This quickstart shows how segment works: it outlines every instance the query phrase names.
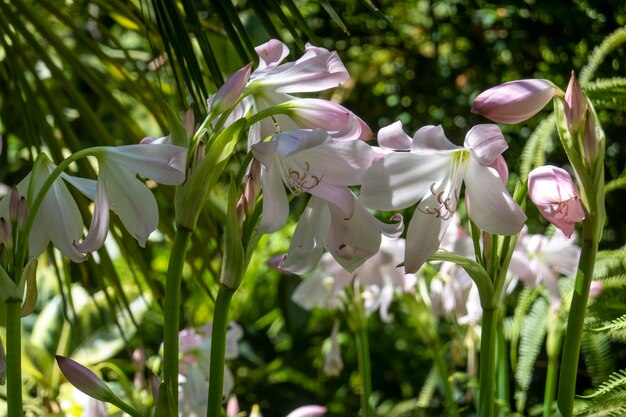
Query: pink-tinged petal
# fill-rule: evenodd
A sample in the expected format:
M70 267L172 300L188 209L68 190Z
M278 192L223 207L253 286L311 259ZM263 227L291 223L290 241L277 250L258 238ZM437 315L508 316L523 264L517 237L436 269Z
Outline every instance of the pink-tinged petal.
M412 145L413 140L405 133L402 127L402 122L398 121L380 129L377 136L377 140L380 147L385 150L410 150Z
M529 173L528 182L528 193L530 198L545 218L561 230L567 237L571 236L574 231L575 223L585 218L585 213L580 200L579 194L570 175L564 170L560 168L552 166L542 166L535 169Z
M100 161L99 181L105 181L109 205L112 209L116 213L127 230L137 241L140 246L144 247L148 237L158 226L158 208L154 197L146 185L135 177L132 171L123 166L111 166L108 162Z
M337 186L320 182L318 185L307 190L310 194L323 199L337 208L341 212L341 216L345 219L351 218L354 212L355 204L355 200L353 195L349 188L345 186Z
M449 151L461 149L461 147L455 145L446 137L442 127L439 124L438 126L428 125L417 130L413 137L412 150L417 152L426 153L436 151Z
M163 184L172 185L181 184L185 179L185 170L187 149L179 146L166 144L140 144L138 145L130 145L115 147L108 147L102 148L104 153L101 159L110 160L112 165L117 164L143 176Z
M260 142L251 146L251 151L255 159L268 169L270 169L274 160L274 158L278 150L279 143L277 139L264 142Z
M506 185L508 180L508 167L504 158L502 155L499 155L489 166L494 169L495 169L504 184Z
M56 354L56 361L61 371L67 380L76 388L90 397L105 402L109 402L116 397L110 389L97 375L87 368L68 358Z
M589 113L585 120L585 126L583 143L585 159L593 164L597 159L599 146L601 139L603 136L601 129L602 128L598 129L595 120L596 116L594 112L589 112Z
M277 163L273 168L268 169L264 169L262 177L263 201L263 212L260 223L257 229L260 233L271 233L278 230L283 227L287 219L289 212L289 203L280 172L280 168Z
M363 183L361 189L360 198L366 207L379 210L387 210L404 209L414 204L429 194L431 185L436 184L441 184L448 174L450 162L450 155L433 154L429 155L420 155L413 153L392 153L377 161L369 168L363 176Z
M331 220L328 204L322 199L312 196L307 206L301 215L293 235L287 256L280 268L295 274L302 275L316 267L318 262L322 256L324 249L324 240L329 229Z
M232 394L228 400L226 407L226 417L236 417L240 410L239 404L236 395Z
M433 214L428 214L428 208L438 205L435 195L424 200L418 205L410 222L408 227L405 250L405 261L404 265L406 273L415 273L426 261L431 256L439 249L441 241L451 219L450 217L446 220Z
M106 184L103 180L97 183L93 214L88 233L84 241L76 245L76 249L83 253L87 253L95 251L102 247L108 234L109 222L109 207Z
M306 129L298 129L285 132L278 135L272 140L278 140L278 152L282 157L286 158L306 150L313 149L329 141L330 139L327 132L322 129L304 130Z
M572 71L569 83L565 93L565 115L569 129L575 132L580 128L587 108L587 101L581 87L576 78L574 71Z
M306 129L317 128L323 128L327 131L340 131L345 128L350 121L351 112L347 109L339 104L327 100L311 98L293 100L288 103L290 110L289 116L302 128Z
M241 95L250 77L252 65L251 62L234 73L218 90L211 100L211 106L210 110L216 114L221 113L233 105Z
M471 149L473 155L480 164L487 165L491 164L509 147L498 125L488 124L475 125L467 134L465 141L465 146Z
M495 169L482 165L472 158L470 159L465 177L466 192L471 208L469 212L471 218L479 228L492 234L505 235L512 235L518 233L522 228L526 220L526 216L519 206L511 197Z
M256 71L262 71L268 67L272 68L279 64L289 55L289 50L287 46L279 40L271 39L270 41L256 47L255 50L259 58L259 64Z
M321 417L326 413L327 409L324 407L316 405L309 405L307 406L300 407L290 413L287 417Z
M373 220L373 216L360 204L356 204L353 216L349 219L344 218L341 212L335 207L329 206L331 213L331 226L326 237L326 246L328 250L339 264L346 270L351 272L377 253L379 249L381 240L380 232L376 224Z
M171 134L166 136L158 138L152 137L147 137L143 138L140 142L140 144L144 145L155 144L168 144L172 145L173 143L171 138Z
M472 112L482 115L496 122L510 124L514 124L528 119L540 111L555 96L563 94L561 90L549 81L540 79L524 79L505 83L487 90L480 94L475 100L472 106Z

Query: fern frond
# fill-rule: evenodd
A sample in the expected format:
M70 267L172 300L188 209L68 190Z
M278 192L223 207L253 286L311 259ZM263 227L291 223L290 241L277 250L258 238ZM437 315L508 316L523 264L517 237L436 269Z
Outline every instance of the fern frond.
M626 392L617 392L610 395L604 396L596 400L588 407L576 415L578 417L623 417L626 413Z
M529 172L535 167L540 166L545 164L545 146L554 132L556 127L554 114L552 114L542 120L526 142L521 156L520 171L520 176L523 181L528 177Z
M521 334L519 352L519 360L518 365L515 371L515 379L517 383L517 388L515 394L516 407L518 412L522 412L526 406L527 394L534 371L534 364L541 350L547 329L548 303L546 299L542 297L537 299L525 319Z
M615 342L626 343L626 329L621 329L623 330L615 330L608 333L607 335L611 341Z
M626 329L626 314L624 314L624 315L616 319L615 319L609 324L605 326L597 328L591 329L596 332L609 331L625 329Z
M626 368L618 371L614 372L609 376L608 380L602 383L598 389L591 394L582 396L580 397L584 398L592 398L596 397L600 395L607 394L613 391L618 390L621 392L626 392Z
M604 333L589 333L584 334L581 345L581 349L584 359L586 368L591 376L593 385L596 386L606 379L614 368L614 364L610 340L608 335Z
M520 293L517 301L512 321L509 326L506 319L504 328L505 332L505 335L511 342L510 360L512 369L515 371L517 366L518 348L518 343L519 339L526 315L532 304L539 294L539 290L526 287L524 287Z
M418 397L417 402L418 407L425 408L430 407L430 403L433 397L439 381L438 373L436 367L433 367L428 374L421 389Z
M605 185L605 193L606 193L619 189L626 188L626 177L621 177L613 180L609 182Z
M626 272L626 250L622 249L616 250L607 250L598 252L594 269L594 280L602 280L604 285L604 279L612 275L625 274Z
M592 78L595 72L604 60L607 55L622 44L626 42L626 27L622 27L606 37L600 45L596 47L590 55L588 64L581 70L579 80L582 86L585 86Z

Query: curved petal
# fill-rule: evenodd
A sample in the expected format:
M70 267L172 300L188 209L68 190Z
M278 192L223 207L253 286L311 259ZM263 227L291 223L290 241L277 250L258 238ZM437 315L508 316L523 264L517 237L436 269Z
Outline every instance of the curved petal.
M256 71L262 71L268 67L272 68L279 64L289 55L289 49L281 40L272 39L267 42L256 47L255 50L259 58L259 64Z
M72 176L62 172L61 176L64 180L71 184L77 189L84 195L93 201L96 197L97 181L95 180Z
M323 253L324 247L324 239L330 227L330 212L327 203L322 199L312 196L309 201L307 206L301 216L294 232L287 256L281 265L281 269L291 272L295 274L302 275L316 267Z
M403 130L401 121L397 121L389 125L380 129L377 136L377 140L380 148L388 150L411 150L412 140Z
M448 174L451 156L444 154L419 155L414 153L402 153L398 152L387 155L377 161L365 172L361 189L360 198L366 207L381 210L391 210L407 208L430 194L430 187L434 184L441 184Z
M429 125L421 128L414 134L412 146L412 152L448 151L461 149L461 147L455 145L446 137L442 127L439 125L437 126Z
M465 146L471 149L473 156L483 165L490 165L509 147L500 129L497 125L489 124L481 124L472 127L465 137Z
M474 158L470 158L465 177L466 192L471 204L470 216L479 228L492 234L505 235L512 235L518 233L522 228L526 220L526 215L512 198L506 189L496 170L478 163Z
M93 214L88 233L83 242L76 245L76 249L81 252L86 253L92 252L102 247L108 234L109 222L109 205L107 197L106 181L98 181L96 188L96 198L95 198Z
M287 417L321 417L326 413L327 409L324 407L316 405L308 405L306 406L300 407L291 412Z
M99 179L105 182L108 200L111 208L119 217L126 229L137 241L140 246L144 247L148 237L158 226L158 208L154 197L146 185L135 177L131 171L124 167L118 166L112 166L101 160Z
M310 194L323 199L335 206L341 211L343 218L348 219L353 216L355 205L355 200L354 196L348 187L342 186L337 186L320 182L318 185L307 190Z
M442 238L452 218L444 219L433 214L428 214L426 211L429 206L433 206L438 204L434 196L426 199L421 202L416 209L408 227L405 250L405 263L404 265L406 273L415 273L424 263L433 254L439 249Z
M128 145L116 147L108 147L102 148L104 151L103 160L107 160L111 164L118 164L134 172L163 184L172 185L181 184L185 179L185 169L187 149L179 146L166 144L140 144L138 145Z
M260 233L271 233L283 227L287 219L289 212L289 203L280 172L279 164L275 164L274 169L264 169L262 174L263 204L263 213L257 229Z

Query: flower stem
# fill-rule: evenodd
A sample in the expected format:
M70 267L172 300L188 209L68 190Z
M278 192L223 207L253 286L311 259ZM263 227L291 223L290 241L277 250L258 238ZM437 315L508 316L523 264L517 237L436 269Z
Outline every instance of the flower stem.
M497 364L497 397L499 401L509 407L510 396L509 381L509 367L506 343L502 321L498 320L496 327L497 327L497 340L496 344ZM508 415L507 411L501 408L497 415L500 417L504 417Z
M163 380L172 396L174 410L178 413L178 373L179 339L180 299L182 273L185 257L192 231L182 227L178 227L176 232L172 249L166 278L164 308L163 363Z
M371 373L369 345L366 316L361 305L358 309L361 316L359 325L355 332L355 337L357 358L361 387L361 412L362 417L373 417L373 410L371 409L369 401L372 393L371 380Z
M23 417L22 404L21 345L21 300L9 299L6 303L7 314L6 321L6 383L7 405L8 417Z
M442 383L446 403L447 415L451 417L459 417L459 412L454 396L451 384L449 379L448 368L443 356L443 350L441 346L437 332L437 329L434 329L434 335L432 344L432 348L436 366Z
M594 265L598 247L597 239L591 238L597 235L590 220L583 221L583 233L584 237L572 300L569 312L567 327L563 347L563 352L561 360L557 401L557 417L571 417L573 410L573 406L579 358L583 327L590 287L593 276Z
M559 319L558 315L551 313L549 318L550 322L548 326L547 347L548 366L545 386L543 408L543 417L550 417L553 415L552 408L555 398L557 383L559 364L559 355L561 348L562 336Z
M214 315L212 324L210 362L209 377L209 385L207 417L220 417L222 412L222 401L224 377L224 365L226 345L226 335L228 327L228 316L231 300L235 290L220 285L216 299Z
M479 411L478 415L481 417L494 417L494 397L496 352L497 318L497 308L492 307L483 309L481 341L480 348L479 380Z

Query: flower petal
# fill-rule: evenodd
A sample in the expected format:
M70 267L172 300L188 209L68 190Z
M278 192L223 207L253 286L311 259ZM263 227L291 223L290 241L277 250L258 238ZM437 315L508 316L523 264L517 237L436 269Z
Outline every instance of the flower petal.
M287 46L279 40L273 39L256 47L255 50L259 57L259 64L256 71L262 71L268 67L273 68L282 62L289 54L289 50Z
M413 153L402 153L398 152L387 155L373 164L363 176L363 183L361 189L360 198L365 206L373 209L386 210L404 209L414 204L429 194L431 185L442 183L449 171L450 156L443 154L420 155Z
M306 406L300 407L291 412L287 417L321 417L326 413L327 409L324 407L316 405L308 405Z
M407 150L411 149L412 142L412 138L407 135L403 130L401 121L396 121L396 122L380 129L377 136L377 140L380 148L388 150Z
M112 164L118 164L125 167L134 172L163 184L174 185L182 183L185 179L185 170L187 149L179 146L166 144L139 144L114 147L109 147L101 148L105 151L102 159L110 160Z
M348 187L344 186L337 186L320 182L318 185L307 190L311 194L327 201L339 209L343 218L347 219L351 218L354 212L355 204L354 196Z
M470 203L470 216L479 228L492 234L505 235L512 235L518 233L522 228L526 220L526 215L512 198L506 189L496 170L480 164L474 158L470 158L465 177L466 192Z
M96 189L96 195L93 214L88 233L83 242L75 246L79 252L87 253L95 251L102 247L108 234L109 222L109 206L105 181L98 181Z
M439 125L437 126L429 125L423 127L416 131L413 138L412 151L426 152L439 151L447 151L461 149L461 147L455 145L446 137L442 127Z
M465 146L471 149L473 156L483 165L489 165L509 147L498 125L488 124L475 125L467 134L465 141Z
M260 233L271 233L278 230L283 227L287 219L289 212L289 203L280 172L279 164L270 168L264 168L262 176L263 202L263 213L257 229Z

